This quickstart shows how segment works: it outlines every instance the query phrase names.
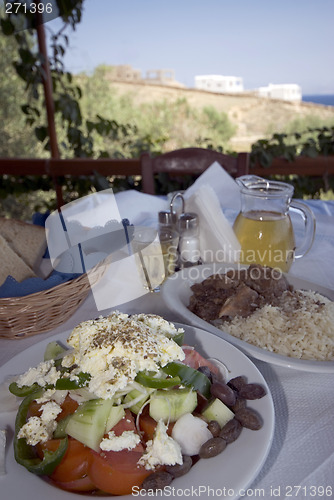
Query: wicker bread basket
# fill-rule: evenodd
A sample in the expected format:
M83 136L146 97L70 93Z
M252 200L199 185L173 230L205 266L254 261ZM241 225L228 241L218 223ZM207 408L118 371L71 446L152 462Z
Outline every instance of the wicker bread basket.
M0 337L10 339L20 339L25 338L51 330L62 324L73 315L75 311L82 303L88 295L91 287L95 285L100 279L105 271L105 265L99 265L89 271L89 277L86 273L74 279L61 284L47 290L31 294L23 297L7 298L0 299Z

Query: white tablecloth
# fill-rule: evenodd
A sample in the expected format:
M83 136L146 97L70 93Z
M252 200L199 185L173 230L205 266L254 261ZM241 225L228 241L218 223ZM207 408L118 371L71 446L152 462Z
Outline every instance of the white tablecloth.
M334 483L334 379L332 375L308 373L264 363L260 361L252 360L264 376L270 388L274 402L276 415L276 423L274 440L268 457L258 476L250 487L246 498L260 497L265 498L305 498L333 498ZM292 266L290 273L334 289L334 202L310 202L316 215L318 224L315 242L309 254ZM86 319L97 317L101 312L97 311L91 294L84 303L65 324L53 331L23 340L0 340L0 365L41 339L72 328L80 322ZM118 306L119 310L129 313L143 312L160 314L170 321L181 321L176 312L168 310L158 293L143 296L137 300ZM122 216L127 216L131 220L131 204L127 214L125 207ZM160 210L160 201L154 209Z

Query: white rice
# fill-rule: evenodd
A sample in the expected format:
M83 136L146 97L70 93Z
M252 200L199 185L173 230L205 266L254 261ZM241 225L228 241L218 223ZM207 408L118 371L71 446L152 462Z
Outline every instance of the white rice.
M238 338L256 346L278 354L307 360L334 361L334 302L319 294L311 291L296 291L292 292L284 292L278 306L267 305L258 309L248 318L236 317L232 321L222 323L219 328Z

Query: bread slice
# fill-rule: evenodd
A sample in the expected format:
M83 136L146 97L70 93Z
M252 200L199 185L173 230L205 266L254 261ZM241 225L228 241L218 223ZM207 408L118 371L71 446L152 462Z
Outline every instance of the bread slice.
M0 285L4 284L3 283L9 275L13 276L18 282L20 282L27 278L33 277L37 276L32 269L15 253L5 239L0 235Z
M43 227L13 219L0 218L0 235L4 238L15 253L33 270L37 272L46 249L47 245L45 231Z

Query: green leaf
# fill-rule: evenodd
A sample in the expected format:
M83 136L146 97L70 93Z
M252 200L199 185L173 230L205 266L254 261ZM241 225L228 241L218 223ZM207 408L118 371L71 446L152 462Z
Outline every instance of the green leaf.
M88 133L90 133L94 130L95 126L95 125L92 121L88 120L86 120L86 125Z
M30 113L30 105L26 104L24 105L22 105L21 108L24 114L29 115Z
M35 134L37 138L40 142L43 142L46 138L48 135L48 131L46 127L45 126L35 127Z
M36 59L35 57L30 50L24 48L20 48L19 50L19 54L23 63L27 65L31 65L35 63Z
M15 30L15 28L12 22L8 19L1 19L0 21L2 30L4 34L4 35L9 36L13 34Z
M81 138L82 134L80 130L74 127L69 127L67 135L69 142L73 144L76 144L81 142Z

